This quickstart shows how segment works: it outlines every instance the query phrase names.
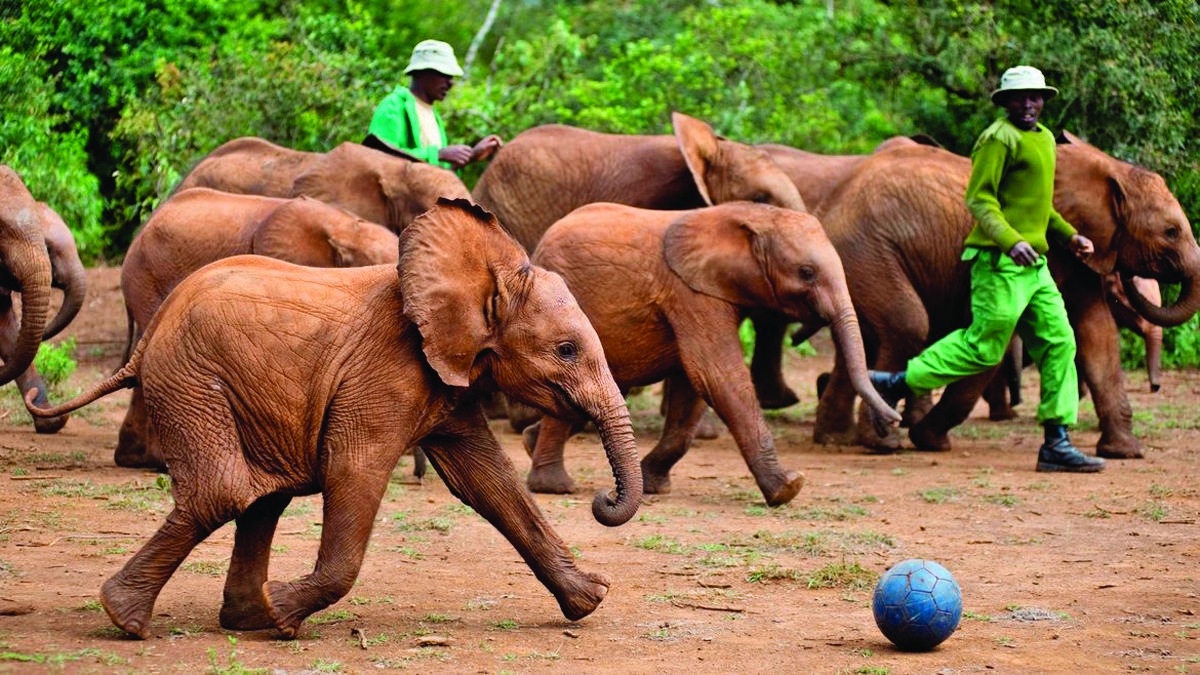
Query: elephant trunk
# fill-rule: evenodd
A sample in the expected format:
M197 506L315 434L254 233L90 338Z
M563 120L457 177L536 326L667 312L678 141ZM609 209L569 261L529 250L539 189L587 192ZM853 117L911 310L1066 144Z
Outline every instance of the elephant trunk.
M898 424L900 420L900 414L884 401L869 380L864 346L858 321L854 310L847 298L844 308L833 317L831 324L834 338L848 372L852 386L870 409L878 431L882 434L886 426Z
M614 382L610 385L611 395L603 397L605 402L587 411L597 425L615 480L615 494L598 492L593 500L592 511L595 518L601 524L611 527L626 523L635 515L640 505L643 489L640 458L626 405Z
M1191 318L1200 308L1200 284L1197 279L1200 275L1200 264L1188 266L1186 275L1183 280L1180 294L1172 305L1159 307L1153 304L1142 294L1131 276L1124 273L1120 274L1122 285L1130 304L1138 314L1154 325L1166 327L1181 325Z
M63 302L57 313L47 326L41 339L48 340L56 335L71 323L82 307L86 294L86 274L82 263L77 254L62 256L66 260L54 267L53 274L54 278L53 286L62 289L64 293Z
M20 243L5 250L4 261L15 280L21 295L22 312L20 332L12 356L0 368L0 386L13 380L31 365L38 351L49 312L50 289L52 280L51 269L44 242L40 231L36 231L36 237L27 237Z
M1146 355L1148 379L1151 392L1158 392L1161 388L1161 371L1163 336L1163 328L1159 326L1152 326L1146 331L1145 340Z

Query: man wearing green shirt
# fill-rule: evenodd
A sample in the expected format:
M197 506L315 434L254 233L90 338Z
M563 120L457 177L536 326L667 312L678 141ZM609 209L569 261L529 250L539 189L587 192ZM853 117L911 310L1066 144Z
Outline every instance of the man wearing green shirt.
M972 260L971 283L972 324L952 332L909 361L905 372L870 372L873 385L893 405L908 394L923 395L962 378L984 372L999 364L1014 331L1024 340L1041 374L1041 399L1036 418L1044 427L1045 441L1039 450L1037 471L1096 472L1103 469L1105 460L1083 454L1069 440L1067 428L1077 420L1078 396L1074 335L1060 294L1050 274L1045 256L1051 240L1066 246L1082 261L1093 253L1093 243L1079 233L1053 209L1055 142L1050 132L1037 122L1045 100L1057 95L1057 89L1046 86L1042 72L1026 65L1007 69L991 99L1007 113L982 132L972 152L972 171L966 194L966 205L977 222L967 238L962 260Z
M410 85L400 85L377 106L363 145L401 156L405 156L452 169L457 169L469 163L489 158L503 143L497 135L489 135L474 146L462 145L448 145L443 123L433 104L444 99L453 85L453 78L463 74L450 45L439 40L425 40L416 45L405 71L410 77Z

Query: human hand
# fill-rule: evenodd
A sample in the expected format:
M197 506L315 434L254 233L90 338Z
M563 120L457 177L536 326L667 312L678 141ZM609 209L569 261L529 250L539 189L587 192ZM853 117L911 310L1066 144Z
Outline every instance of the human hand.
M474 147L472 151L471 162L489 159L504 143L498 135L493 134L487 136L478 142Z
M1009 250L1007 254L1017 266L1027 267L1036 263L1039 258L1038 254L1028 242L1020 241Z
M465 145L460 144L443 147L439 150L438 159L449 163L455 168L459 168L471 161L472 153L472 147Z
M1082 261L1086 261L1094 252L1094 246L1091 240L1084 236L1079 234L1074 234L1068 241L1068 247L1075 256Z

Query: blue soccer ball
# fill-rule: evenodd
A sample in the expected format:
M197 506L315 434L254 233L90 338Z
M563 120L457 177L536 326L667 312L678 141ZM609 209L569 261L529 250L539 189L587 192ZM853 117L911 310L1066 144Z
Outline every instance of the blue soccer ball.
M929 560L909 559L894 566L881 577L874 591L872 606L875 620L882 633L899 648L908 651L926 651L941 643L955 631L961 618L962 608L961 590L951 573L938 563Z

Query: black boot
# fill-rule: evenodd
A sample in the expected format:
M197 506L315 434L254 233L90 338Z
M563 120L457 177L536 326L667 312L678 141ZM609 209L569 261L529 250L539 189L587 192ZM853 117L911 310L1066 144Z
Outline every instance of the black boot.
M1073 446L1068 436L1066 427L1058 424L1046 424L1045 429L1045 441L1039 450L1037 472L1065 472L1088 473L1098 472L1104 469L1106 463L1103 459L1086 455Z
M868 375L870 382L887 404L893 408L897 406L900 400L909 396L912 392L906 382L906 371L893 372L869 370Z

